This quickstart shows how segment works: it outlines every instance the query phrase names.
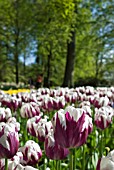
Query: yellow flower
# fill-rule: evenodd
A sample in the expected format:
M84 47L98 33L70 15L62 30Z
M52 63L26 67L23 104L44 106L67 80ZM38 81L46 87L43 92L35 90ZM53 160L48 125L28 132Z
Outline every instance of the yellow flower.
M29 94L30 90L28 89L23 89L11 90L12 89L5 91L4 92L10 95L15 94L22 92L23 93L28 92Z

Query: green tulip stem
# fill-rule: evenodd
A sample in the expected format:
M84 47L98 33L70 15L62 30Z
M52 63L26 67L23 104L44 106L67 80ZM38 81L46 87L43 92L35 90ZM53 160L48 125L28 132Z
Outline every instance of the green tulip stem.
M73 149L70 149L70 163L69 161L70 165L70 169L69 167L70 170L74 170L73 167Z
M59 170L59 160L56 160L56 170Z
M101 134L100 139L101 139L100 142L100 157L102 157L103 153L103 130L101 130L100 136Z
M55 170L55 160L53 160L53 165L52 170Z
M38 163L37 162L36 167L37 169L40 170L39 165L38 167Z
M28 141L28 134L26 126L27 120L28 119L24 119L24 125L25 129L24 130L24 135L23 133L24 137L24 142Z
M61 170L61 160L59 160L59 170Z
M9 159L5 158L5 170L8 170L8 160Z
M74 151L74 170L76 169L76 152L77 148L75 148Z
M47 163L46 158L44 158L44 170L46 170L46 165Z
M82 147L83 151L83 161L82 166L82 170L85 170L85 145L82 146L83 148Z
M106 147L107 139L107 132L108 128L107 127L104 131L104 140L105 138L104 142L103 142L105 147Z

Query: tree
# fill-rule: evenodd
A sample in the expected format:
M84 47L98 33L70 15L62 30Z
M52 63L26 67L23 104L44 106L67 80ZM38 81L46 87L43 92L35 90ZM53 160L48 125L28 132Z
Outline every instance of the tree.
M7 51L8 53L6 54L8 57L13 63L15 67L15 71L14 72L16 80L17 85L19 81L19 59L22 54L23 50L26 48L29 43L30 39L30 35L29 35L31 27L31 21L32 15L31 17L32 11L30 7L30 3L28 3L28 1L17 0L13 1L3 0L5 1L0 2L1 7L0 9L0 13L2 29L4 29L3 34L4 32L4 39L3 37L5 44L2 45L6 47L7 47ZM29 11L29 16L28 14ZM25 45L26 43L26 47Z
M77 83L75 83L80 85L80 82L82 82L81 86L87 83L96 86L100 85L103 81L103 79L107 77L106 76L104 77L105 72L109 71L103 68L106 68L105 65L108 61L109 55L106 58L106 53L110 54L110 51L113 47L113 28L113 9L112 11L113 7L114 4L109 1L92 1L86 0L88 1L83 1L81 2L81 6L83 11L81 14L83 15L81 20L80 25L78 31L80 34L78 33L76 44L77 44L76 53L77 54L76 61L76 66L74 75ZM88 13L87 15L83 12L85 11ZM79 10L79 14L80 12L82 10ZM87 18L85 17L88 16Z
M64 77L63 84L62 86L66 87L69 86L67 87L72 87L73 85L72 79L73 75L72 75L74 70L75 56L76 56L75 51L75 35L76 37L74 29L71 33L71 41L69 42L67 42L67 52L66 65Z
M107 1L108 0L100 1L88 1L88 0L85 2L85 6L90 8L90 9L92 13L92 18L93 20L91 25L92 31L93 36L94 34L94 40L93 44L97 43L94 46L96 50L96 54L94 58L95 62L96 68L95 76L98 81L98 84L96 85L99 85L100 78L101 80L104 78L106 79L106 75L104 76L105 72L108 72L111 68L107 70L106 69L106 63L108 63L108 60L113 62L113 58L112 55L107 55L107 57L106 58L106 54L110 54L110 53L114 47L114 41L113 37L114 33L114 23L113 19L114 11L113 12L114 5L114 1L111 0ZM112 67L112 65L109 66Z
M54 73L52 73L52 64L56 58L55 56L60 56L60 61L62 57L65 57L66 45L67 40L69 40L71 27L71 23L73 23L72 18L73 20L73 15L74 5L72 0L62 0L64 1L56 0L58 1L50 0L52 1L47 1L44 3L40 1L37 1L36 6L39 10L39 15L37 14L36 20L38 23L38 33L37 31L38 38L37 43L38 41L38 50L39 56L43 56L43 62L45 73L44 73L48 83L50 82ZM42 15L42 19L40 19L41 17ZM47 72L47 76L46 74Z
M82 80L82 85L84 84L91 83L93 80L98 85L106 76L113 73L113 66L111 62L113 63L113 59L112 55L110 55L114 45L114 41L113 36L114 32L113 9L114 5L113 1L103 0L103 1L77 0L52 0L48 1L42 0L26 1L20 0L5 0L0 2L0 56L1 54L0 60L1 64L0 68L1 72L1 80L8 81L14 81L14 75L17 83L21 80L25 80L29 78L29 76L34 76L34 81L37 74L43 73L44 78L48 87L52 85L58 86L59 85L67 86L71 87L75 84L78 85ZM29 66L26 65L26 60L28 60L30 56L36 57L36 63ZM6 65L7 69L3 70Z
M91 15L90 10L87 9L83 7L83 5L81 1L74 1L75 7L74 14L74 20L75 18L74 25L73 31L71 31L71 41L69 42L68 43L67 53L66 66L64 78L63 82L63 86L68 86L70 87L74 85L74 80L75 82L77 78L78 79L79 76L81 76L80 71L81 70L83 73L84 75L84 68L82 65L84 65L85 61L85 56L87 61L87 49L91 48L88 46L88 48L87 46L87 39L89 43L88 36L88 34L90 38L90 36L88 33L88 29L90 32L90 24L87 23L91 21ZM81 66L80 70L78 68L80 67L80 62L83 61L83 63L81 63ZM81 51L83 51L83 56L81 55L80 57ZM76 38L76 42L75 44L75 40ZM84 49L84 47L85 47L87 48ZM85 45L84 43L85 40ZM89 59L90 61L90 56ZM75 77L76 75L76 78Z

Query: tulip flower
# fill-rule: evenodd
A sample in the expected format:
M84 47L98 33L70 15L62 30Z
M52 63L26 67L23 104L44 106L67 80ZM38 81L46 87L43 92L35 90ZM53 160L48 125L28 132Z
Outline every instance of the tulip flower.
M12 116L10 108L0 108L0 122L5 122Z
M16 153L18 149L19 143L19 138L18 133L15 129L15 125L11 123L7 123L1 122L0 125L0 152L1 150L0 155L0 159L3 158L12 158Z
M42 107L44 110L45 111L49 111L53 110L53 98L51 97L45 96L42 102Z
M30 94L26 92L26 93L21 94L21 95L22 102L26 102L24 103L29 102L30 98Z
M19 164L22 162L23 162L23 156L22 152L17 151L17 152L14 156L14 157L9 160L14 161Z
M23 165L18 163L14 161L9 161L8 166L8 170L36 170L38 169L31 167L33 166L23 166ZM4 170L4 169L3 168L3 170Z
M65 96L65 100L67 103L71 103L72 96L68 93L66 93Z
M85 91L86 94L89 95L93 95L94 93L94 87L88 86L86 86Z
M64 108L65 104L65 98L62 96L58 97L58 96L55 98L53 98L53 109L58 110L62 108Z
M27 129L28 133L29 133L33 136L37 137L39 141L44 142L46 136L52 127L52 125L51 121L47 121L47 118L44 118L44 119L40 117L36 116L33 118L32 118L27 121Z
M25 165L24 170L38 170L35 168L30 166L26 166Z
M83 85L82 87L78 87L77 90L83 94L84 92L85 94L85 87Z
M55 140L54 138L53 129L51 129L51 130L46 137L45 142L44 146L45 144L45 151L48 158L54 160L60 160L64 159L68 156L69 152L70 151L66 148L61 147Z
M52 119L53 129L54 127L54 133L55 139L60 146L64 148L72 148L80 146L84 144L85 143L88 136L91 132L93 127L92 122L92 118L88 115L84 109L79 108L75 108L72 106L67 106L65 110L61 109L56 113Z
M92 116L92 112L90 106L84 105L86 106L82 106L82 110L83 108L86 112L86 114L87 114L91 117Z
M25 169L23 165L16 163L18 162L13 161L9 161L8 166L8 170L24 170Z
M22 103L22 102L21 98L16 98L16 96L8 96L2 99L2 105L5 106L9 107L11 110L16 111L18 107L20 107Z
M40 91L42 95L49 94L50 93L50 89L48 88L39 88L38 91Z
M112 102L111 103L111 107L114 108L114 101Z
M50 121L46 122L48 121L45 119L40 119L40 121L38 123L36 131L37 131L37 136L39 141L44 142L45 140L46 135L47 135L52 127L52 122Z
M18 170L36 170L36 169L30 166L23 166L23 153L21 152L17 152L15 156L11 159L9 161L8 166L8 170L15 170L13 169Z
M42 152L39 145L35 142L31 140L30 140L26 142L24 146L19 148L19 151L23 153L23 160L22 164L25 165L32 165L30 166L37 164L42 155Z
M32 102L37 102L37 97L35 92L31 92L30 94L30 98L29 101Z
M27 120L27 130L29 134L35 137L39 136L37 134L37 130L38 122L40 121L41 117L42 116L37 116L33 117Z
M101 158L100 159L98 162L96 170L114 170L114 150L110 151L106 157L104 156Z
M78 100L78 96L77 92L72 92L71 102L74 103Z
M88 98L88 97L85 93L83 94L79 92L78 95L78 101L82 101L80 102L87 100Z
M2 106L6 106L10 108L10 96L8 94L7 96L5 95L2 99L1 101L2 105Z
M19 132L20 130L20 123L16 121L16 118L14 117L10 117L7 121L7 123L11 123L15 125L15 131Z
M89 101L82 101L79 105L80 109L81 108L84 106L89 106L90 108L90 104L91 105Z
M108 97L110 101L113 100L113 92L109 91L106 91L105 93L107 97Z
M50 89L50 96L52 97L56 97L56 95L57 91L54 89Z
M10 105L10 109L12 109L14 111L16 111L20 106L21 108L22 102L21 98L17 98L16 96L12 97L11 98Z
M100 109L95 108L95 116L94 120L97 127L103 130L104 129L108 127L109 125L110 124L111 124L114 113L113 109L111 108L113 107L107 106L103 107L99 108Z
M28 103L23 104L20 111L22 119L23 118L29 118L40 115L41 112L40 111L39 105L36 104L38 103L32 102Z
M0 170L4 170L5 163L5 159L0 159Z
M110 102L109 103L109 99L106 95L105 97L98 97L94 98L93 105L98 108L105 106L108 106Z

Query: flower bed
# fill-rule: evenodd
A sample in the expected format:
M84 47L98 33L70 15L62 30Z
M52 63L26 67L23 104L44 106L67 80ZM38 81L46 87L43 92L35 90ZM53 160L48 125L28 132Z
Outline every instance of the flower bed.
M54 89L42 88L30 90L24 89L12 91L0 91L0 147L1 151L0 156L0 169L17 170L33 170L37 169L42 170L77 170L102 170L107 168L114 169L113 160L114 153L113 148L114 141L113 138L114 125L113 121L114 111L114 87L106 88L95 88L87 86L88 87L79 87L70 89L68 88L58 88Z

